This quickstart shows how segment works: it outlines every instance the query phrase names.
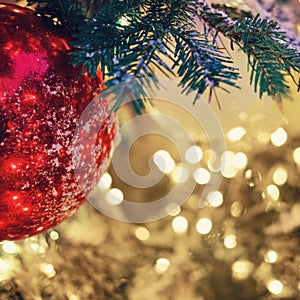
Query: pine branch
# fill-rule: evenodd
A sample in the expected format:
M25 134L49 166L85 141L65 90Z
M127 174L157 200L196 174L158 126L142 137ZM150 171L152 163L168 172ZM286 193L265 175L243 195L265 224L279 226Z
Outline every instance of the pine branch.
M288 87L285 83L286 74L292 77L296 84L298 84L292 74L292 70L299 74L300 70L300 55L296 49L290 47L290 43L287 39L286 34L277 27L277 23L271 20L261 19L258 14L255 18L248 18L233 20L226 14L213 8L206 3L202 2L199 13L200 18L207 24L228 38L247 54L248 58L248 65L252 68L250 77L256 92L259 87L259 94L261 98L264 93L274 96L278 93L285 93Z
M101 62L101 68L110 79L105 83L108 87L120 83L143 77L154 77L153 65L167 76L174 75L174 69L179 65L178 74L182 78L180 84L189 92L196 90L198 98L208 87L211 91L222 83L233 86L237 86L234 80L239 77L235 68L227 66L233 62L218 50L215 45L207 40L206 36L194 30L195 25L194 21L195 7L197 7L197 1L189 1L173 0L152 2L154 1L136 1L134 9L132 4L124 6L129 10L123 10L117 7L121 1L112 1L107 12L105 7L95 16L91 24L87 24L83 33L74 36L83 43L85 36L95 36L85 44L72 43L78 50L74 55L76 64L85 66L94 75L97 65L97 61ZM120 27L117 21L125 16L128 22L126 26ZM166 59L173 61L173 66L169 67L165 62ZM175 42L175 48L170 45ZM96 45L91 44L96 41Z
M180 84L188 93L196 90L197 92L196 100L202 95L207 88L209 88L209 103L211 100L211 91L223 83L236 87L235 79L239 78L236 68L227 66L233 62L221 53L214 45L208 43L203 34L202 36L195 31L186 31L178 29L173 29L172 34L176 42L175 56L177 59L173 67L179 65L178 75L182 78Z
M78 0L39 0L37 1L28 1L28 6L34 6L35 8L36 14L49 17L53 20L58 20L58 24L62 25L65 31L70 35L79 30L80 27L84 24L85 20L85 14L84 9L81 2Z
M280 28L287 32L287 39L290 43L292 47L296 48L299 53L300 49L300 38L298 32L296 28L298 21L300 17L300 7L297 0L279 0L275 1L267 0L252 0L257 12L252 14L255 15L259 12L262 18L272 19L275 18Z
M289 41L285 33L280 30L275 22L257 16L253 18L245 12L239 17L239 11L227 10L227 14L211 6L204 1L194 0L100 0L96 1L90 0L83 1L75 0L52 0L50 1L31 1L30 5L37 4L37 13L57 18L73 35L73 64L84 67L83 71L88 70L91 76L95 76L99 63L104 75L108 79L106 83L108 87L136 79L142 84L147 84L146 77L155 77L157 69L166 76L171 77L176 72L180 79L180 84L186 92L197 91L197 98L207 90L209 91L209 101L217 88L225 89L224 85L238 87L236 81L239 77L237 70L231 66L233 61L216 46L216 37L221 33L237 46L244 51L248 58L248 63L251 70L250 77L255 90L259 92L260 97L265 94L274 95L287 92L288 87L285 82L286 75L293 77L293 72L300 73L300 61L299 52L290 46ZM204 32L197 32L195 20L199 17L205 23ZM135 98L140 99L145 96L143 88L136 90ZM169 61L174 64L170 66L165 61ZM136 107L142 107L141 100Z
M99 62L104 75L104 76L113 72L115 63L116 63L124 52L125 47L129 48L129 44L134 35L140 34L142 28L135 28L131 26L122 27L119 23L121 18L126 15L129 19L137 14L142 1L138 0L133 0L123 1L114 0L110 4L105 6L98 12L81 28L80 32L74 34L74 41L71 45L77 50L73 53L74 65L82 65L88 70L92 77L95 76Z

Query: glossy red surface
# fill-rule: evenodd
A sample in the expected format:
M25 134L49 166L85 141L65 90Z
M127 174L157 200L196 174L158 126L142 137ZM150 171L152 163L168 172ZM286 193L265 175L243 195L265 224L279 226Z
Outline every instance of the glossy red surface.
M0 4L0 198L0 240L21 239L41 232L58 224L72 214L85 200L85 195L97 182L106 165L112 146L115 134L115 120L108 112L108 104L104 101L92 101L100 91L99 77L91 80L86 73L79 79L81 69L70 66L69 48L66 38L50 21L35 16L31 10L12 5ZM86 139L79 139L84 145L77 145L80 149L80 155L74 161L74 133L81 115L87 105L93 102L98 112L97 119L84 126ZM76 163L83 159L85 174L75 175ZM86 164L93 159L96 163L96 169ZM97 139L90 138L97 133ZM81 186L77 183L81 179ZM98 129L95 134L95 125ZM84 184L84 193L81 191Z

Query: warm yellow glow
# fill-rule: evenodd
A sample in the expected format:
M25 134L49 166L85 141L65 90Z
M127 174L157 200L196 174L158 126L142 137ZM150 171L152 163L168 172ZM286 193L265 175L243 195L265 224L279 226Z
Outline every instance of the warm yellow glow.
M0 258L0 272L4 273L8 271L10 267L9 263L4 260Z
M123 16L118 20L118 23L122 26L128 26L130 23L127 17Z
M42 272L48 276L49 278L50 276L50 278L55 276L56 274L56 272L53 265L52 264L48 264L44 263L42 264L41 264L40 268L41 272Z
M223 152L221 156L222 166L227 165L232 165L234 160L234 152L230 151L226 151L224 152Z
M283 290L283 285L279 280L275 279L270 279L272 280L268 281L267 286L268 290L273 294L277 295L281 293Z
M242 203L238 201L234 201L231 205L230 208L230 212L232 216L238 218L236 217L240 217L243 213L243 207Z
M244 260L240 261L237 261L232 264L232 274L233 278L235 278L241 280L248 278L251 273L253 269L253 265L251 262Z
M173 230L177 233L183 233L187 231L188 227L188 222L186 218L182 216L178 216L174 218L172 222L172 226Z
M18 248L16 244L17 243L15 243L11 241L7 241L3 242L3 243L2 247L5 252L10 254L14 254L18 252Z
M277 200L279 199L280 193L280 192L277 186L272 184L270 185L268 185L267 188L267 193L272 199L276 201Z
M277 252L273 250L271 250L267 252L264 257L266 262L271 263L275 263L277 260Z
M203 156L203 152L201 148L197 146L192 146L188 148L185 153L185 157L188 162L194 164L200 162Z
M61 24L58 18L53 18L52 20L54 25L56 25Z
M47 245L45 244L41 244L40 246L39 244L38 253L40 254L44 254L47 250Z
M274 146L279 147L283 145L287 140L287 132L281 127L279 127L276 131L271 134L271 141Z
M98 187L103 190L108 189L111 187L112 182L112 178L110 174L106 172L107 173L104 173L98 183Z
M56 241L57 240L59 239L59 233L58 232L53 230L53 231L50 232L50 237L51 239Z
M211 220L207 218L202 218L198 220L196 227L197 232L200 234L204 235L209 233L212 229L212 225L213 225Z
M295 149L293 153L293 157L294 161L298 164L300 164L300 147L299 147Z
M179 204L177 203L169 203L166 208L166 210L168 214L168 215L172 216L176 216L181 212L181 208Z
M236 237L237 236L233 234L229 234L224 237L224 244L226 248L231 249L235 248L237 244Z
M30 245L31 249L35 252L38 250L39 246L37 243L31 243Z
M155 270L160 274L166 272L170 266L170 261L166 258L160 258L158 259L157 260L155 266Z
M218 161L217 156L215 152L211 150L206 150L208 154L207 165L208 169L213 172L218 172L220 170L221 166L220 162Z
M235 177L235 176L237 173L237 169L233 166L225 166L221 171L222 175L226 178L231 178Z
M124 196L122 191L116 188L112 188L114 189L108 190L110 191L106 194L105 199L109 205L116 206L120 204L121 204L124 199Z
M234 164L234 158L235 156L233 152L231 151L225 151L221 156L221 160L222 164L221 171L222 175L226 178L233 178L237 173L237 169Z
M245 172L245 178L247 183L250 187L254 187L256 185L261 181L262 177L260 172L255 170L249 169Z
M282 185L285 184L288 178L288 174L285 168L279 167L274 171L273 176L273 182L278 185Z
M242 169L245 168L248 162L248 159L246 154L242 152L239 152L235 154L233 158L233 162L234 166L238 169Z
M239 126L239 127L232 128L227 134L227 138L231 141L237 141L243 138L243 137L246 133L246 132L245 128Z
M216 207L218 207L222 205L223 203L223 196L221 192L219 191L214 191L209 193L207 198L211 206Z
M189 170L183 165L177 165L173 171L171 175L172 179L175 183L183 183L187 181L189 177Z
M199 184L207 184L210 180L210 176L211 178L209 171L203 168L198 168L194 173L194 180Z
M265 143L269 142L270 138L270 134L268 133L266 133L260 132L257 137L257 138L261 143Z
M174 170L175 166L175 162L174 161L168 152L164 150L158 150L153 156L153 160L155 164L159 169L161 172L166 174L170 173Z
M137 238L138 239L142 241L146 241L150 237L150 233L148 229L144 227L138 227L135 232L135 234Z

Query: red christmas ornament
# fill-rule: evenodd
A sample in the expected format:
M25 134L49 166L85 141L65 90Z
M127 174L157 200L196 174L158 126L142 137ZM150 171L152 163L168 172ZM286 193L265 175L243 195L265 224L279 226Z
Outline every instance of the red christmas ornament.
M49 20L35 16L32 10L12 5L0 4L0 201L0 240L8 240L21 239L39 233L56 225L68 217L84 202L86 193L97 183L109 157L115 134L115 118L109 114L108 103L102 100L95 100L95 96L100 92L100 78L91 80L86 73L80 78L81 69L70 66L69 49L66 38ZM97 112L97 117L84 124L78 124L81 114L89 103ZM85 174L76 174L76 164L81 164ZM74 139L75 130L81 125L80 138ZM96 169L87 164L94 161ZM78 152L74 160L74 151Z

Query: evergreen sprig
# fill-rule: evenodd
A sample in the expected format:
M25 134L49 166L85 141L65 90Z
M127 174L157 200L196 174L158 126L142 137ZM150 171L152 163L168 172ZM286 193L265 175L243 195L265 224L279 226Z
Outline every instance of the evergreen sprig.
M285 93L288 87L285 82L286 75L291 76L295 83L299 85L292 73L293 69L296 73L300 73L300 54L295 48L291 48L285 32L280 29L275 21L260 18L258 14L253 18L247 17L243 19L233 21L229 16L222 12L214 9L203 2L203 4L200 8L199 16L210 26L218 32L220 32L231 40L232 48L234 43L248 55L248 63L251 68L250 82L254 84L255 91L259 90L260 98L265 93L274 97L278 93Z
M28 1L28 6L32 6L35 5L36 14L49 17L54 20L58 20L58 23L62 25L63 27L70 35L77 31L85 22L85 15L83 7L81 1L63 0L44 0L42 1Z
M146 77L155 77L157 69L166 76L178 75L180 79L180 84L186 92L196 91L198 97L208 90L210 102L212 92L218 87L226 90L225 85L238 87L236 81L239 77L237 69L232 66L233 62L223 49L219 49L216 42L217 36L221 33L231 41L232 49L234 44L244 51L248 58L248 63L251 69L250 80L260 97L265 93L273 96L279 93L286 93L288 88L285 80L287 75L291 76L298 86L293 72L300 73L300 55L296 48L291 47L286 33L281 31L276 22L256 16L252 17L249 13L241 12L234 10L234 14L212 6L205 1L193 0L119 0L101 1L58 0L44 1L31 1L30 5L37 4L37 13L57 18L73 35L73 65L81 65L90 72L91 76L95 76L97 67L100 63L108 87L135 79L140 80L143 84L147 83ZM203 32L197 31L196 26L197 17L204 23ZM146 96L142 92L134 96L140 97Z
M182 78L179 84L185 88L188 92L197 91L197 95L195 100L201 96L208 87L209 89L209 103L211 100L212 92L215 87L221 87L219 83L223 83L237 87L235 81L239 76L236 68L228 66L233 62L228 57L224 55L212 44L208 44L205 36L200 34L196 31L180 29L172 29L171 32L176 42L176 46L174 54L177 59L173 67L178 66L178 75Z

